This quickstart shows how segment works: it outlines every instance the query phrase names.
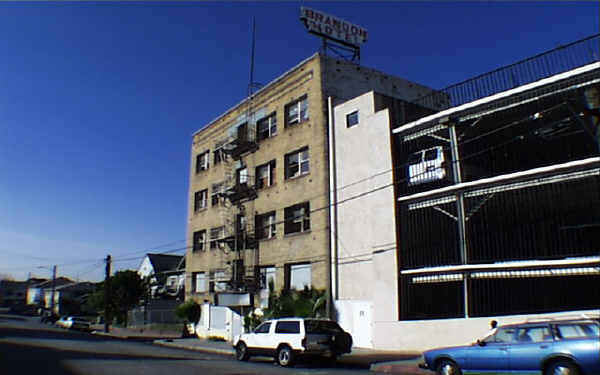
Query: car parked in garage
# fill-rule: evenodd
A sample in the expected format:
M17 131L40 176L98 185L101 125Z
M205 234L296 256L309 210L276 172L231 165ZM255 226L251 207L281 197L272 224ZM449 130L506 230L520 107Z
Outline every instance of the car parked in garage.
M429 350L424 353L424 362L419 367L435 371L441 375L480 374L532 374L555 375L593 375L600 374L600 323L596 319L581 318L583 319L538 320L500 326L490 335L470 345Z
M252 332L240 335L235 338L233 344L236 351L236 358L241 361L248 360L252 355L271 356L282 366L292 366L298 357L315 356L324 357L333 362L339 355L351 352L352 342L352 336L346 332L334 321L323 319L293 318L283 318L265 321Z

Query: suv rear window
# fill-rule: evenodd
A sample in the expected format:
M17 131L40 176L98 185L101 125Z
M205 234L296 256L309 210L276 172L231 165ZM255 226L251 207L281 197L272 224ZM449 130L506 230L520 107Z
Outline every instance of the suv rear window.
M275 329L275 333L279 333L290 334L300 333L299 321L284 321L282 322L278 322Z
M332 321L310 320L305 320L305 329L307 334L311 333L316 334L326 334L337 333L342 332L342 330L337 323Z

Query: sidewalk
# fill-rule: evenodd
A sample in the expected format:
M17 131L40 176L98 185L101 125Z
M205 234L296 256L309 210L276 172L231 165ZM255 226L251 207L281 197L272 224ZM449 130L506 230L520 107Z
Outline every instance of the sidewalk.
M385 351L361 348L353 348L352 353L341 356L338 360L338 366L353 368L369 369L375 372L405 375L433 375L430 371L420 369L416 366L421 360L421 353L414 351ZM166 331L140 330L127 328L111 327L109 334L103 332L103 325L92 325L93 334L110 337L133 340L153 341L154 344L168 347L229 356L234 356L235 352L230 342L217 341L195 338L181 338L181 332Z
M412 351L384 351L360 348L353 348L352 353L341 356L337 362L343 367L362 368L377 372L407 375L432 375L432 373L418 368L417 365L421 360L421 353ZM169 347L225 355L234 356L235 352L230 342L224 342L193 338L186 338L184 339L170 339L154 340L155 344Z

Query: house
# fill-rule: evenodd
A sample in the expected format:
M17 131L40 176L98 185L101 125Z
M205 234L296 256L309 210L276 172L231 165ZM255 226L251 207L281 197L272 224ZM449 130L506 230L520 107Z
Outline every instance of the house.
M335 106L330 132L332 247L332 292L340 324L351 331L356 345L382 349L413 348L421 351L434 346L466 344L486 333L490 319L505 323L565 314L582 314L600 310L600 288L590 286L600 285L600 139L600 39L598 35L479 76L411 103L426 108L442 93L452 106L428 115L402 111L402 103L376 90L355 97ZM580 55L580 50L595 51Z
M197 131L192 139L188 203L188 250L186 254L186 273L192 276L186 280L185 298L240 310L268 305L269 283L273 284L276 291L309 287L330 291L331 282L330 177L328 123L333 106L372 90L382 93L406 105L408 110L416 109L409 102L433 92L427 87L344 60L321 53L316 53L289 70ZM367 155L366 146L352 151L359 155ZM448 105L443 100L433 106L436 110ZM422 113L433 113L433 109L419 108Z
M44 296L44 290L49 290L51 293L53 282L52 280L41 279L37 279L36 282L30 284L27 289L26 296L26 303L29 305L43 305L45 297ZM54 284L55 288L64 285L69 284L74 282L70 279L65 277L59 277L54 280Z
M0 280L0 307L9 307L17 305L24 305L26 301L26 297L27 291L28 281Z
M141 278L149 280L151 296L154 298L160 295L167 296L171 296L173 292L177 296L177 285L180 285L180 279L185 279L185 271L184 273L185 262L183 256L167 254L158 254L148 253L141 263L137 271ZM171 295L165 291L170 290ZM171 290L175 286L175 291Z
M56 315L80 315L84 310L84 305L90 293L94 292L94 284L90 282L72 282L55 287L53 294L52 292L52 288L43 288L44 301L43 306L47 309L53 309L53 313ZM52 297L54 294L54 303L52 303Z

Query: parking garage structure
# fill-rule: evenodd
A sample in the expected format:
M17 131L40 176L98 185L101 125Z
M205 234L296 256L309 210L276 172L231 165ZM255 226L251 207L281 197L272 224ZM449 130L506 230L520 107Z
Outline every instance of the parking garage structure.
M600 306L600 208L600 64L598 54L599 35L596 35L460 84L439 94L451 99L452 107L421 118L406 118L403 124L392 131L395 190L398 275L398 312L400 321L500 316L597 310ZM436 99L432 96L417 104L427 107L426 101Z

